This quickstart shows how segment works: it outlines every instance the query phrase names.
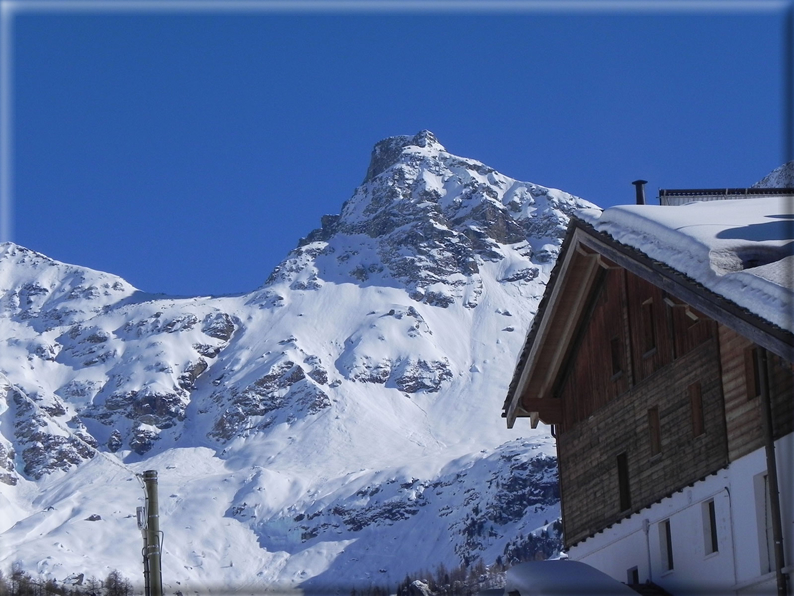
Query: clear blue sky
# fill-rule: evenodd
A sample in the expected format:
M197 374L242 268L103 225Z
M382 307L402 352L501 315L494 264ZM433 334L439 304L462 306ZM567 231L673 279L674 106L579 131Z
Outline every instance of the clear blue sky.
M180 13L20 10L13 17L13 241L57 259L115 273L145 291L184 295L237 293L256 289L300 238L319 225L320 215L337 212L365 175L372 145L384 137L430 129L451 153L477 159L514 178L560 188L604 206L633 201L632 179L645 178L652 198L658 188L750 186L784 161L784 9L758 11L642 12L622 11L368 13L364 11Z

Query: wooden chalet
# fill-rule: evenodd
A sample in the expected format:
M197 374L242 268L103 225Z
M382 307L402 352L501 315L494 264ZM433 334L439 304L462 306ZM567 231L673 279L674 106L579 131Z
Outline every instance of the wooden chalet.
M791 325L779 325L678 269L647 254L642 247L621 243L591 220L573 219L517 365L502 411L510 428L518 418L528 418L533 428L541 422L550 425L557 444L564 544L572 559L582 560L626 583L656 582L673 594L696 592L705 585L719 593L738 594L747 590L785 585L794 557L794 461L794 336ZM791 201L781 199L776 221L794 221ZM638 210L684 210L688 207L642 206ZM786 552L775 552L773 534L780 537ZM782 292L791 295L791 276ZM766 472L771 460L779 474ZM764 265L754 260L747 267Z

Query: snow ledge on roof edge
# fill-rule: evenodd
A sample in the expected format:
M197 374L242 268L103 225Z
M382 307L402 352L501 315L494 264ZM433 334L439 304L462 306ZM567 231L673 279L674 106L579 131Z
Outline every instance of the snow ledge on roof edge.
M632 247L686 275L709 289L781 328L794 333L792 306L794 267L794 239L791 232L794 227L794 211L788 201L777 198L761 198L693 203L678 207L647 205L623 205L607 209L599 216L583 212L580 217L599 231L609 235L617 241Z

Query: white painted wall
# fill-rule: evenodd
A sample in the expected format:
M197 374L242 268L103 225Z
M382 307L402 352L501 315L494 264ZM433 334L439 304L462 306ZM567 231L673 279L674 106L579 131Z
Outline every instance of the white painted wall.
M677 595L702 593L704 588L725 594L750 594L760 591L774 592L775 573L762 573L764 540L759 525L764 517L757 514L757 478L766 472L765 451L760 449L732 463L726 468L574 546L569 553L570 559L582 561L608 574L619 581L626 582L630 568L638 567L640 583L650 580ZM794 566L794 433L775 442L780 486L786 560L789 568ZM705 513L703 503L714 499L719 551L710 554L704 524ZM674 570L664 570L659 523L670 519L673 548Z

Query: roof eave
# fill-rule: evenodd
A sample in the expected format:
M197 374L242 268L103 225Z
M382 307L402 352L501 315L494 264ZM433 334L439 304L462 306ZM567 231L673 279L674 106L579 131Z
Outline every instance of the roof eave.
M714 292L669 266L654 260L638 249L621 243L582 220L572 217L558 260L553 269L546 289L518 360L503 408L508 428L512 428L517 417L530 417L533 429L542 418L537 410L523 408L521 401L528 394L531 400L547 398L562 361L559 355L564 346L558 346L555 367L546 367L536 374L540 351L546 342L551 329L555 328L554 319L560 312L558 304L572 273L571 261L578 254L589 251L591 255L598 255L596 262L602 267L619 266L665 290L671 295L695 307L704 314L741 334L790 362L794 361L794 334L771 323L745 308ZM590 290L592 277L585 276L576 288L583 296L568 302L570 308L581 307L584 293ZM580 317L568 316L566 323L575 329ZM560 338L571 337L569 328L555 334ZM531 386L532 396L527 393Z

